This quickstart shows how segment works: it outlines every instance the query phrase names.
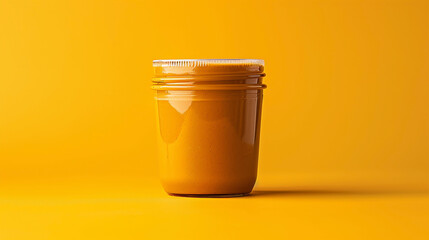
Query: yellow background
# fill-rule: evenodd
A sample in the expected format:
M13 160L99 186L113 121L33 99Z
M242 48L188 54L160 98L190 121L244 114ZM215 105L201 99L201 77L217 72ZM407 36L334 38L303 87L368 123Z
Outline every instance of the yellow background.
M209 233L213 236L274 236L343 237L347 239L385 236L402 238L413 237L420 239L428 235L429 207L427 195L429 178L429 2L424 0L302 1L144 1L130 0L24 1L0 0L0 239L57 238L109 237L134 239L149 236L171 236L192 238ZM151 90L152 60L171 58L259 58L265 60L267 73L263 107L258 194L249 198L219 200L175 199L166 197L158 185L155 134L155 106Z

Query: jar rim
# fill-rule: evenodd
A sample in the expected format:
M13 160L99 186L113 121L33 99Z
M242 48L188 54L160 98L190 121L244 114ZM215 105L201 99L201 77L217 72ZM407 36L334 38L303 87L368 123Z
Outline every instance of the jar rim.
M198 65L223 64L243 65L247 64L252 65L260 65L264 66L265 64L264 60L260 59L160 59L158 60L153 60L153 65L154 67L163 66L177 66Z
M217 75L240 74L246 74L254 73L261 74L264 70L264 60L260 59L165 59L163 60L153 60L154 74L157 76L202 75Z

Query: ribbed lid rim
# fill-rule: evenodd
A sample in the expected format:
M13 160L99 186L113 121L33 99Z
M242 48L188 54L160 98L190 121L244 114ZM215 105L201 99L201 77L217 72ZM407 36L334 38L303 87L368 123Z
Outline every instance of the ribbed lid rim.
M156 67L200 67L214 65L224 65L222 64L229 65L255 65L264 66L264 60L260 59L165 59L163 60L153 60L153 66Z

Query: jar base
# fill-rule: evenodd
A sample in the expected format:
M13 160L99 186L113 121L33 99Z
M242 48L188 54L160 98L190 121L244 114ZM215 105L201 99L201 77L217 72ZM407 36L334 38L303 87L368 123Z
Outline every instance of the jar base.
M202 198L230 198L247 196L251 193L250 192L248 193L229 194L184 194L172 193L168 193L168 195L173 196L179 197L183 197Z

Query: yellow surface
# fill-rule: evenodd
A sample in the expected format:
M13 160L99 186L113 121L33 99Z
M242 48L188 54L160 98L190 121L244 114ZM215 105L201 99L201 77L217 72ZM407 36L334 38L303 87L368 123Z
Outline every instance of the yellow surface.
M407 191L397 191L331 190L324 188L302 189L285 189L285 191L272 191L266 188L261 188L249 197L224 199L208 199L169 197L159 188L126 188L107 187L94 193L85 187L77 189L68 187L66 194L63 185L49 188L38 188L39 193L44 192L45 196L36 196L26 193L24 198L20 196L12 197L1 201L0 216L0 239L426 239L429 234L428 221L429 211L428 202L429 198L426 193Z
M428 239L429 137L429 1L415 0L226 1L141 1L133 0L19 1L0 0L0 239L81 239L110 238L133 239L148 236L167 236L179 238L256 236L279 236L342 239ZM266 60L267 86L264 97L258 189L275 192L241 199L180 199L165 196L157 181L154 99L151 89L152 60L166 58L258 58Z

